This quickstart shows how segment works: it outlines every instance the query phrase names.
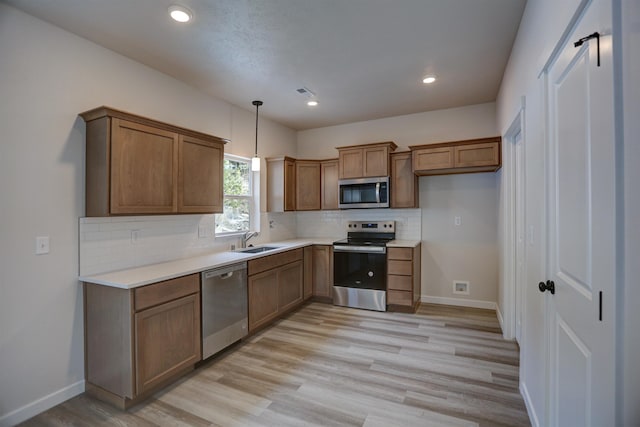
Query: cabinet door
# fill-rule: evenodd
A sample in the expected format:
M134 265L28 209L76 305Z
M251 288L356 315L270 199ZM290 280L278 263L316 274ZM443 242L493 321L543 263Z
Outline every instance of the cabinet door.
M249 331L252 331L278 315L278 273L277 269L273 269L248 277L248 313Z
M296 190L296 210L300 211L307 210L319 210L321 206L321 196L320 192L321 188L320 182L321 174L321 169L319 161L312 161L300 160L295 162Z
M304 269L303 299L307 299L311 297L313 292L313 272L312 268L313 262L313 250L311 246L304 247L303 257Z
M287 159L284 162L284 211L295 211L296 207L296 176L295 161Z
M338 196L339 192L338 183L338 160L333 160L329 161L323 161L321 164L321 210L334 210L338 209L338 203L339 199Z
M363 176L363 148L354 148L352 149L343 149L339 150L339 179L358 178Z
M391 198L390 202L392 208L413 208L418 207L418 183L417 176L413 173L412 164L412 156L411 152L405 152L403 153L392 153L390 157L391 167Z
M454 147L454 161L455 167L467 167L490 166L498 166L500 163L500 144L496 142L494 143L490 143L467 145L462 145Z
M111 191L110 200L110 213L117 214L172 213L177 212L177 178L178 134L131 122L113 117L111 129L111 157L110 180Z
M313 245L313 252L312 270L313 278L313 296L332 297L333 293L333 250L332 246L324 245Z
M303 263L298 261L284 266L278 269L278 312L281 313L295 306L303 301Z
M199 294L190 295L140 312L135 314L135 342L136 394L139 395L166 379L195 363L201 359L200 308Z
M419 171L443 169L446 169L454 167L453 154L453 147L442 147L438 148L426 148L413 151L413 168L414 172Z
M180 135L179 141L178 186L178 211L182 213L221 213L223 209L223 170L224 148L222 143L201 140L191 137Z
M389 149L385 146L380 147L371 147L363 149L363 177L374 177L389 176L389 168L388 164L389 158Z

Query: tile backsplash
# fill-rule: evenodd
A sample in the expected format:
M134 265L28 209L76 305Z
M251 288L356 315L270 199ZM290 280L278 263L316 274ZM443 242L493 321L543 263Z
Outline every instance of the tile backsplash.
M319 211L297 212L297 237L321 237L342 238L346 237L347 230L346 225L348 221L387 221L392 220L396 221L396 238L404 240L421 240L421 209L355 209L351 210Z
M239 236L214 236L214 215L204 215L180 215L80 218L79 222L80 252L79 257L80 275L90 275L217 252L229 250L232 245L240 246ZM421 215L419 209L372 209L368 210L317 211L305 212L260 213L260 234L249 242L255 244L286 240L298 237L316 237L341 238L346 237L346 221L387 220L396 220L396 234L398 239L415 239L421 237Z
M239 248L240 242L239 236L214 236L215 215L207 215L178 215L80 218L79 223L80 252L79 257L80 275L90 275L140 266L228 250L234 245ZM249 242L255 244L264 242L290 239L296 237L295 213L274 214L262 213L260 216L261 234Z

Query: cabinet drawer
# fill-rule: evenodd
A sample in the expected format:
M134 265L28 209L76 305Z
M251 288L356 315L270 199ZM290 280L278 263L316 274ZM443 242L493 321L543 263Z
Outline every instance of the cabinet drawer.
M388 280L387 285L388 289L393 290L412 291L413 276L403 275L388 275Z
M388 275L401 275L412 276L412 261L402 260L388 260L387 271Z
M293 262L303 259L303 248L296 249L277 254L266 256L248 262L248 275L252 275L275 268Z
M134 293L135 297L135 310L137 311L182 297L191 294L198 292L200 287L199 278L199 274L193 274L141 287L135 289Z
M412 260L413 248L388 248L387 257L390 260Z
M387 290L387 304L403 305L410 306L414 305L412 300L413 292L408 291Z

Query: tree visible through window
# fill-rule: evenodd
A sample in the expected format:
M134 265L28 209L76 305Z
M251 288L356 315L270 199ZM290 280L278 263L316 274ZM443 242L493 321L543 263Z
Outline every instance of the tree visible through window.
M250 160L231 156L225 156L224 163L224 209L222 214L217 214L215 232L217 234L242 233L250 230L251 224L251 214L253 203L253 197L250 164Z

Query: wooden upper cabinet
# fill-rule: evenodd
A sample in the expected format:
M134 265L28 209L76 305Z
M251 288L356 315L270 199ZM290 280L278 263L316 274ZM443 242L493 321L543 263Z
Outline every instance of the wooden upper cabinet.
M222 177L224 140L216 137L106 107L100 107L81 114L86 123L86 216L193 213L213 213L222 212Z
M177 213L177 176L178 134L117 118L111 120L111 140L110 185L110 214L130 214Z
M439 147L437 148L427 148L415 150L413 156L413 169L417 171L447 169L454 168L453 153L453 147Z
M362 148L352 148L348 149L339 149L339 179L358 178L363 177L363 152Z
M338 195L339 190L338 185L339 168L337 159L330 160L321 161L321 210L337 210L339 199Z
M391 208L414 208L418 207L418 177L413 173L412 164L412 155L409 150L404 152L392 153L390 156L391 171L390 180L391 178L390 205Z
M292 211L296 210L296 162L294 158L286 157L266 158L267 168L267 212L277 212Z
M299 211L310 210L319 210L321 207L321 165L319 161L311 160L295 160L296 191L296 205L295 210Z
M413 158L413 172L417 175L434 175L485 172L497 171L501 166L501 137L488 138L415 146L410 147Z
M178 211L182 213L207 213L223 211L223 170L220 166L224 159L224 146L222 142L208 141L181 135L179 141L178 194Z
M339 178L343 179L369 177L389 176L390 172L389 161L389 154L397 148L395 143L390 141L363 145L343 147L338 147L339 155Z

